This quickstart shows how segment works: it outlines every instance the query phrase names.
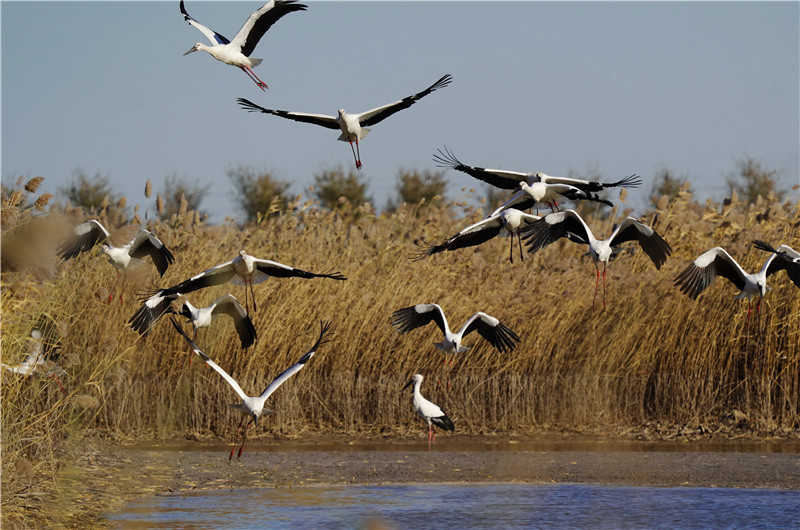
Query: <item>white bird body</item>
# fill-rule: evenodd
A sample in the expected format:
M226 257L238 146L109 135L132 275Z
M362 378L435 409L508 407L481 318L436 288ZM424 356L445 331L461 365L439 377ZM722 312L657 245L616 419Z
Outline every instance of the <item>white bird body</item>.
M210 327L214 318L223 315L230 316L241 342L242 349L250 347L257 339L257 334L250 317L244 308L232 294L224 294L207 307L195 307L184 294L178 293L163 295L158 293L145 300L143 304L129 320L131 327L143 336L148 334L152 328L164 314L169 313L182 315L192 322L195 339L198 329Z
M399 111L412 106L415 102L436 90L450 84L452 78L451 74L446 74L425 90L402 99L364 112L351 114L340 108L336 117L323 114L316 114L267 109L256 104L244 98L238 98L237 101L243 109L253 112L258 112L274 115L295 121L314 124L330 129L339 129L342 133L337 140L349 142L354 156L356 166L359 170L362 166L360 156L359 143L370 131L369 126L378 123Z
M314 273L292 267L270 260L260 259L250 255L241 249L236 258L208 269L180 283L168 288L156 290L150 297L153 306L158 303L157 298L181 293L186 294L207 287L222 284L228 282L238 285L244 285L246 296L246 308L249 308L247 292L247 286L250 286L250 292L253 296L254 310L256 306L252 285L261 283L270 277L298 277L307 279L321 277L339 280L347 279L338 272Z
M205 51L219 61L242 69L263 91L268 86L252 72L252 68L262 63L262 59L250 57L259 41L270 27L281 18L290 12L306 10L307 6L303 4L296 4L294 0L271 0L252 13L231 42L222 35L199 23L186 12L183 0L180 1L180 9L185 21L203 33L212 42L210 46L198 42L188 51L184 55L197 51Z
M519 183L517 192L505 203L496 209L493 215L511 207L521 210L540 207L545 204L553 211L558 210L558 200L587 200L613 206L613 203L590 193L585 192L575 186L559 183L534 182L530 184L524 181Z
M513 236L519 233L521 228L539 219L539 216L528 214L514 208L509 208L501 211L497 211L488 217L477 222L465 228L439 245L424 245L422 250L416 253L412 258L416 261L437 253L445 251L451 251L463 248L479 245L495 237L512 237L509 256L510 260L513 264ZM522 254L521 241L520 243L520 254Z
M413 384L413 395L412 402L415 410L422 420L426 422L429 428L428 438L429 448L431 444L435 439L436 434L434 425L449 431L454 430L454 425L452 421L443 411L439 406L424 398L421 394L420 389L423 378L422 374L416 374L412 378L403 388L401 391Z
M240 457L247 433L251 422L257 427L259 417L265 412L271 412L264 407L267 399L285 382L304 367L307 362L314 356L318 347L328 341L326 335L330 329L330 323L321 323L320 335L314 345L293 365L284 371L271 382L259 396L248 396L242 389L238 382L219 366L186 335L173 318L172 324L190 345L195 353L197 354L227 382L241 400L236 403L232 403L228 405L238 410L243 414L243 418L249 418L245 431L242 445L239 450ZM232 449L230 458L234 455Z
M340 141L353 142L364 139L371 130L371 129L361 126L361 122L362 116L358 114L349 114L343 109L339 109L336 120L342 132L338 139Z
M616 227L610 237L601 240L596 238L592 231L578 213L573 210L566 210L561 212L552 213L524 228L522 237L529 240L529 252L533 253L563 237L579 242L589 243L589 252L597 270L596 297L600 274L598 263L603 262L604 304L605 308L605 273L607 265L617 253L621 244L630 241L637 241L641 247L655 265L658 271L672 251L670 245L650 227L631 217L626 217ZM577 239L573 238L570 234L576 235Z
M438 304L419 304L395 311L392 318L392 325L398 328L399 332L402 334L432 322L436 323L444 335L442 342L434 343L437 348L447 354L463 353L469 349L461 344L463 337L475 330L495 348L502 353L513 350L519 340L519 336L494 317L482 312L478 312L471 316L457 333L453 333L450 329L443 311Z
M74 236L60 245L58 253L62 259L68 260L90 249L98 242L102 242L101 249L108 257L108 262L119 271L123 272L142 263L143 258L150 257L162 277L170 264L174 263L174 257L159 238L150 232L137 225L127 225L111 233L98 221L94 219L75 226L73 230Z
M22 363L14 365L9 365L4 363L0 363L2 368L12 373L27 377L37 373L44 375L55 380L63 393L67 394L61 382L60 378L68 374L54 362L48 358L50 354L45 350L43 340L43 334L38 328L31 331L31 343L28 349L28 353Z
M791 257L792 252L800 258L799 254L790 247L782 245L768 257L759 271L755 273L747 273L730 254L721 247L715 247L701 254L676 277L675 285L679 285L682 292L695 299L708 287L712 284L717 275L723 276L734 284L740 291L734 299L751 299L756 296L763 298L770 288L767 284L767 278L780 270L785 270L793 282L800 288L800 263L796 263L787 259L783 259L779 252Z
M160 239L150 232L137 225L128 225L120 228L111 233L97 220L93 219L73 227L73 237L60 245L57 251L59 256L66 261L90 249L96 244L102 242L101 248L108 258L108 262L118 271L117 280L122 273L127 277L127 271L141 265L144 258L149 257L162 277L175 258L171 252ZM109 304L114 296L110 292L109 299ZM123 300L122 293L119 301Z
M11 372L26 376L38 371L39 367L44 365L46 361L46 356L43 351L42 333L39 329L34 329L31 334L31 344L25 359L23 362L17 365L9 365L2 363L2 367Z
M464 165L446 146L444 151L438 148L438 154L434 154L434 160L439 167L451 168L465 173L477 179L502 189L519 190L512 199L504 207L513 207L522 210L532 207L536 203L543 203L555 208L556 201L565 198L572 200L589 200L614 205L598 197L595 193L611 187L634 188L642 184L641 178L635 174L611 183L563 177L553 177L542 172L526 173ZM531 200L536 201L532 205Z

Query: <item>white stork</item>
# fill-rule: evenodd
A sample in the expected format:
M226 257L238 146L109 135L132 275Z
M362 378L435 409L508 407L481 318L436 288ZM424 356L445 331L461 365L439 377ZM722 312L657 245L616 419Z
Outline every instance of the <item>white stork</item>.
M240 398L241 402L229 405L239 410L243 415L237 430L237 436L241 429L244 419L250 417L246 426L237 458L241 456L243 448L250 425L254 422L257 429L258 419L262 413L272 411L264 408L266 401L272 393L293 375L302 369L313 356L319 346L329 341L326 335L332 325L328 322L322 322L319 337L313 346L292 366L286 370L273 380L260 395L251 397L245 394L238 382L220 367L189 338L174 319L171 319L173 325L189 344L193 350L197 354L210 366L223 377ZM236 446L235 441L228 460L232 458Z
M256 304L252 285L263 282L270 277L298 277L307 279L321 277L344 281L346 277L337 272L314 273L288 266L274 261L256 258L247 254L244 250L240 250L239 255L231 261L212 267L176 285L150 293L151 308L158 303L154 299L179 293L186 294L207 287L230 282L237 285L245 285L246 307L249 314L248 294L247 289L249 285L255 312Z
M8 365L4 363L0 363L1 367L10 372L27 377L35 373L40 373L56 381L63 394L67 393L60 379L68 374L50 359L50 353L44 344L42 332L38 329L33 329L31 333L31 342L26 356L22 363L14 365Z
M231 42L222 35L201 24L191 17L185 9L183 0L180 0L180 10L186 22L195 27L209 39L211 47L198 42L188 51L184 55L200 50L205 51L221 62L238 67L244 72L263 90L267 88L266 84L257 77L251 68L258 66L263 60L250 57L256 46L268 29L281 18L290 12L306 10L307 6L303 4L298 4L293 0L271 0L252 13Z
M523 230L523 238L528 240L529 252L534 253L562 237L573 239L569 234L573 234L589 243L589 251L597 271L597 277L593 303L594 308L600 278L599 263L603 262L603 306L606 307L605 277L607 265L619 251L619 245L629 241L637 241L641 247L655 265L658 271L672 252L670 245L650 227L631 217L627 217L618 225L607 239L598 240L580 215L572 209L560 212L552 213L533 223Z
M454 431L454 425L451 419L444 413L440 407L421 396L420 387L424 377L417 373L402 389L401 392L413 384L413 405L418 415L427 423L429 428L428 435L429 452L431 448L431 444L435 441L436 433L434 425L449 431Z
M679 286L681 291L694 299L698 298L705 289L712 284L717 275L723 276L734 284L740 291L734 299L748 298L748 318L751 313L751 299L758 294L757 312L760 308L761 300L768 292L767 278L778 271L785 270L796 286L800 289L800 264L780 257L778 251L782 252L789 256L795 255L800 259L800 254L785 245L781 245L775 253L770 254L759 271L752 274L748 273L721 247L715 247L701 254L676 277L674 285Z
M539 203L547 204L555 211L557 207L557 200L589 200L613 206L610 202L600 198L596 193L611 187L634 188L642 184L640 176L634 174L615 182L608 183L563 177L554 177L541 172L526 173L464 165L445 145L444 152L440 148L433 158L439 167L455 169L498 188L512 190L518 190L512 199L496 211L512 206L523 211Z
M359 170L362 166L360 157L359 140L363 139L371 130L367 127L378 123L398 112L409 107L419 100L437 89L445 87L451 83L453 77L447 73L425 90L392 103L357 114L351 114L340 108L336 117L322 114L313 114L266 109L244 98L236 99L242 108L249 111L270 114L300 122L309 123L335 130L339 129L342 133L337 140L349 142L354 156L356 166Z
M146 257L150 257L162 278L168 267L174 262L174 256L161 240L150 232L136 225L127 225L111 233L97 220L92 220L73 227L74 236L70 239L61 244L57 252L62 259L68 260L90 249L98 243L102 241L102 251L108 255L108 262L117 269L117 280L121 270L125 275L128 269L140 266ZM113 295L109 294L109 303Z
M129 321L131 327L144 336L148 333L159 319L166 313L179 314L185 317L192 322L194 334L192 340L196 340L198 328L209 328L213 318L222 315L230 316L241 342L241 347L245 349L251 346L257 338L257 334L251 319L244 308L232 294L226 294L219 298L211 305L204 307L195 307L181 292L167 295L158 295L146 300Z
M392 314L392 324L402 334L433 322L437 325L444 335L443 342L433 344L446 354L463 353L469 349L461 345L462 338L475 330L496 349L502 353L513 350L520 339L518 335L494 317L482 312L475 313L456 334L451 331L443 311L438 304L432 303L430 304L420 304L397 310Z
M528 214L514 208L508 208L494 214L463 229L439 245L425 245L423 249L414 255L412 259L417 261L434 254L479 245L497 236L504 237L510 237L510 245L509 260L513 264L513 246L514 234L518 235L521 228L539 219L539 216ZM523 261L522 246L520 239L520 255Z

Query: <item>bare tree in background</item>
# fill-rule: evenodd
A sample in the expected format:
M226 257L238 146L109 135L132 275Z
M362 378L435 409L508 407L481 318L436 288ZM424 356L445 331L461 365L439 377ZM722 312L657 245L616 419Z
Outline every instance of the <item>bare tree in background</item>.
M159 195L163 201L163 206L159 210L159 216L163 218L168 218L180 212L182 200L186 202L186 210L190 211L193 210L199 211L200 206L209 191L210 185L203 185L192 183L185 177L180 178L174 173L165 177L162 190ZM205 212L200 212L201 216Z
M667 196L671 200L677 197L682 188L690 179L684 175L679 176L675 174L668 168L664 167L658 171L653 180L650 194L648 199L652 207L656 207L663 196ZM690 186L688 189L689 193L694 193Z
M766 198L773 191L780 201L785 196L786 191L777 189L777 178L780 174L780 170L769 170L759 162L749 157L735 159L736 172L725 179L729 190L729 197L734 191L745 204L755 203L759 196Z
M331 209L342 209L342 204L339 199L344 197L351 207L357 207L372 200L367 194L368 185L365 181L362 174L352 170L346 173L340 165L320 172L314 175L314 195L324 207Z
M444 177L444 171L410 171L401 169L396 176L396 196L388 200L386 208L389 211L395 211L401 204L418 205L424 200L424 205L430 205L437 197L443 201L448 181Z
M109 177L98 172L91 176L80 170L74 172L74 179L68 183L66 187L59 189L59 193L63 194L73 206L82 208L92 213L96 213L106 207L112 207L118 203L120 199L120 195L111 190L110 181Z
M277 179L271 173L258 173L254 169L244 166L240 166L228 171L227 175L233 184L236 197L249 222L258 222L265 217L283 211L289 202L287 192L291 184Z

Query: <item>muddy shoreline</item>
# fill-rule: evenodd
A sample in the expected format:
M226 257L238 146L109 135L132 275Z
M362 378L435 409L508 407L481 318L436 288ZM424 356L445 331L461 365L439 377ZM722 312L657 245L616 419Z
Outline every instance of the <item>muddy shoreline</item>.
M415 483L530 483L534 484L579 483L628 486L717 487L800 489L800 441L645 442L567 437L522 438L449 436L439 438L430 453L424 438L372 437L355 442L349 437L321 437L311 440L254 440L248 443L241 458L228 461L231 445L217 441L157 443L129 446L96 442L88 444L79 464L65 474L75 489L66 484L59 499L67 526L84 524L107 525L106 515L121 509L128 500L151 495L182 495L194 491L221 489L302 487L316 485L369 485Z

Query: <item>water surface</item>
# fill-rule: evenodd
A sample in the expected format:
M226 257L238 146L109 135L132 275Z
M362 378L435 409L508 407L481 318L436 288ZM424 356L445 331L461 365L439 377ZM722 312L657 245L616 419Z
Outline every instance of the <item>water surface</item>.
M661 488L563 484L546 486L523 484L440 485L420 484L384 486L340 486L212 491L146 498L130 503L123 512L110 516L113 523L125 528L171 528L182 529L205 528L416 528L443 527L468 529L557 527L564 528L800 528L800 491L723 488Z

